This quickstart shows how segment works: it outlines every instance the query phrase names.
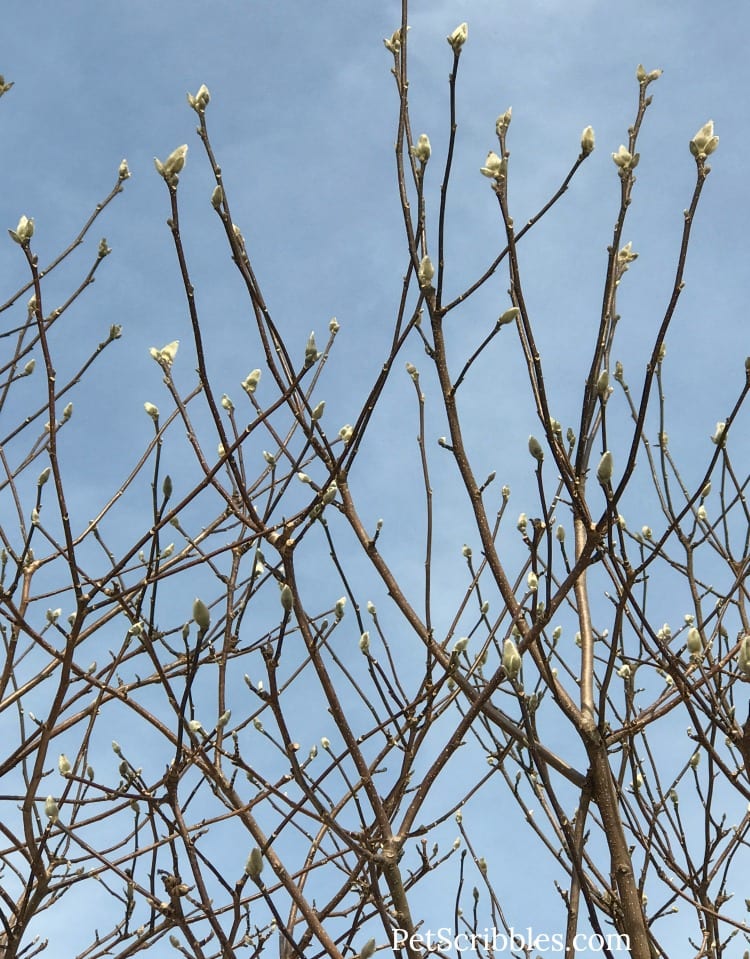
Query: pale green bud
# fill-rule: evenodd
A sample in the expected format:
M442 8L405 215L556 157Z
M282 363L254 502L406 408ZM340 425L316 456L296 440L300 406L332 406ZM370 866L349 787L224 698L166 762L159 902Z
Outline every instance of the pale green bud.
M228 723L231 717L231 710L227 710L220 715L217 721L217 728L221 729L225 727Z
M189 93L187 94L187 98L190 105L200 116L205 112L206 107L210 100L210 94L208 89L203 83L194 96Z
M52 624L56 623L62 613L62 608L58 608L53 610L49 608L46 613L46 619L48 623Z
M602 401L606 401L609 393L609 376L608 372L605 368L599 375L596 385L596 390L597 394Z
M744 676L750 677L750 633L743 635L741 640L737 658L737 667Z
M366 605L367 611L373 618L376 616L376 606L372 601L368 601Z
M504 485L501 490L502 499L506 501L510 498L511 490L508 485Z
M562 544L565 540L565 529L562 525L558 525L556 531L556 539Z
M697 518L699 521L706 522L708 520L706 507L702 505L697 509Z
M62 776L67 777L71 772L72 768L71 764L69 760L65 754L60 754L58 761L58 770Z
M150 356L166 370L171 369L174 360L179 347L179 340L175 340L160 349L152 347L149 350Z
M27 246L34 233L34 219L21 216L19 220L15 231L11 230L8 231L11 238L21 246Z
M320 355L316 345L314 331L311 331L306 344L304 362L306 368L314 364L318 359Z
M699 750L696 750L691 757L689 761L689 766L694 770L698 768L700 761L701 755Z
M252 395L255 391L261 377L261 369L256 369L251 372L241 384L242 388L248 395Z
M146 402L144 404L144 408L147 414L155 421L157 421L159 417L159 411L157 407L152 403Z
M516 645L511 638L507 638L504 643L502 664L509 679L515 680L521 668L521 658Z
M224 200L224 192L222 187L217 184L214 188L211 195L211 204L215 210L219 210Z
M53 796L49 795L46 799L45 804L45 813L50 822L57 822L59 819L59 807Z
M517 528L520 533L525 533L527 528L527 513L523 512L519 514L517 522Z
M719 446L723 444L726 428L726 424L723 420L716 423L716 429L714 434L711 438L711 440L714 444Z
M626 680L631 678L632 672L632 668L628 663L624 664L618 669L617 674L620 677Z
M421 261L418 270L418 281L421 288L429 288L434 275L434 267L429 256L424 256Z
M699 631L696 627L691 627L688 632L686 647L689 654L693 657L699 657L703 650L703 642Z
M252 879L257 879L261 874L263 867L263 859L262 854L259 848L254 847L251 852L246 862L245 871L246 875Z
M402 43L402 30L400 27L392 34L390 38L385 38L383 42L388 50L395 55L400 51ZM406 26L407 31L412 28Z
M116 741L112 740L111 747L115 755L121 756L122 755L120 744Z
M322 737L321 740L321 745L324 750L328 751L330 748L330 740L326 737Z
M28 376L33 372L36 363L35 358L31 357L24 366L23 371L23 375Z
M178 174L181 172L185 165L188 146L184 144L172 152L163 163L156 158L154 160L157 171L165 180L171 186L176 186L178 179Z
M617 167L620 169L621 173L625 173L633 170L637 165L639 161L639 154L631 154L624 145L620 145L617 152L612 154L612 158Z
M469 641L469 637L460 637L455 643L453 649L453 653L458 654L463 653L467 649Z
M334 337L340 329L340 325L334 316L329 323L329 331Z
M538 440L531 434L528 441L528 448L531 455L537 462L541 463L544 458L544 452Z
M496 123L496 132L498 137L501 137L509 128L512 118L512 107L509 107L504 113L497 118Z
M163 495L166 501L171 497L173 489L173 485L172 480L170 475L166 475L163 482L162 487Z
M343 595L335 604L335 617L338 622L343 618L345 610L345 606L348 599Z
M276 465L276 456L268 451L264 450L262 453L264 459L268 465L272 467Z
M554 629L552 635L553 642L557 642L560 638L562 634L562 627L558 625Z
M350 441L352 437L354 432L353 428L350 424L345 424L338 432L339 437L343 442L346 446Z
M37 486L41 488L46 484L49 479L51 471L51 467L46 467L40 474L37 481Z
M504 312L498 319L496 325L499 327L512 323L520 316L520 308L514 306Z
M619 270L622 274L628 269L628 265L636 259L638 258L638 253L632 250L632 241L629 241L619 250L617 258Z
M719 137L714 135L714 125L712 120L709 120L695 135L690 142L690 150L692 154L697 159L703 159L715 151L718 146L719 141Z
M370 636L369 631L366 631L361 634L359 641L359 647L362 653L366 655L369 651L370 645Z
M641 530L641 535L642 533L643 538L649 541L652 540L653 532L650 526L644 525Z
M419 137L416 145L412 146L411 151L412 155L423 165L427 163L431 154L431 145L428 136L422 133Z
M464 544L461 551L464 558L469 559L472 557L472 549L468 545Z
M297 477L300 482L306 484L311 484L311 479L309 475L303 472L298 472Z
M285 613L291 612L293 605L293 594L291 589L288 584L284 584L281 589L280 594L280 602Z
M325 406L325 401L321 401L311 410L311 418L313 422L320 420L324 412Z
M200 721L196 719L193 719L187 722L188 729L192 732L195 733L201 732L203 729L202 725Z
M376 946L376 942L374 938L370 938L365 944L362 948L359 955L359 959L371 959L375 951Z
M221 405L225 410L231 414L234 410L234 405L231 399L227 394L222 394Z
M486 600L482 602L480 608L480 612L482 615L486 615L490 608L490 602Z
M459 54L468 37L468 24L464 22L457 26L453 31L446 39L453 50L455 54Z
M192 612L193 619L202 633L207 632L210 627L210 612L207 606L199 597L194 600Z
M66 422L71 418L73 410L73 403L69 401L63 409L62 418L62 422Z
M120 181L130 178L131 174L128 165L127 161L124 157L119 165L118 172L118 177Z
M601 459L597 468L597 478L600 484L604 486L610 483L613 473L613 458L610 451L606 451L601 458Z
M494 151L489 151L484 166L480 168L480 172L485 176L496 180L500 180L504 178L507 172L507 161L503 156L502 158Z
M532 571L530 571L527 577L527 582L528 588L531 593L536 593L538 589L538 578L537 574Z
M589 124L583 131L581 137L581 154L585 157L591 154L595 147L595 137L593 128Z

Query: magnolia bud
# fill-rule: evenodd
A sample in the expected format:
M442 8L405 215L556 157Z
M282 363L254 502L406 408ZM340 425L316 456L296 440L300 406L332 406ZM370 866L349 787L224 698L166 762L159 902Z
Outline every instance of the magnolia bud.
M359 959L371 959L375 951L376 946L376 942L373 937L366 942L361 951L359 955Z
M581 137L581 152L584 157L588 156L593 152L595 145L595 137L593 128L589 124L583 131Z
M430 287L432 278L434 277L434 267L429 256L424 256L421 261L418 270L418 280L420 287L425 288Z
M318 359L320 355L317 349L315 339L314 331L311 332L306 343L304 361L305 367L308 367L314 364Z
M280 602L285 613L291 612L293 605L293 594L291 589L288 584L284 584L281 589L280 594Z
M234 410L234 405L231 399L227 394L223 394L221 400L221 405L225 410L231 414Z
M367 654L369 652L370 644L370 636L369 631L366 631L361 634L359 641L359 648L363 654Z
M512 307L505 311L498 319L496 325L499 327L509 324L515 321L520 314L520 307Z
M507 638L504 643L504 647L502 660L502 664L509 679L515 680L520 670L521 664L521 658L516 645L511 638Z
M335 617L337 621L340 621L343 617L345 609L345 605L347 600L346 597L342 597L335 603Z
M597 479L602 486L607 485L611 480L613 473L613 458L610 451L606 451L601 458L601 459L597 468Z
M45 813L48 819L53 823L59 821L59 807L53 796L49 795L45 802Z
M210 202L215 210L219 210L224 199L224 193L222 187L217 184L213 189Z
M27 246L34 233L34 219L21 216L19 220L15 231L11 230L8 231L13 240L22 246Z
M198 114L203 114L207 105L210 100L210 94L208 89L203 83L194 96L189 93L187 94L187 98L190 105Z
M463 558L470 559L472 555L472 549L468 545L464 544L461 551Z
M507 163L505 159L500 157L495 151L489 151L484 166L480 167L480 171L484 176L498 180L502 179L505 175L507 171Z
M694 770L698 768L700 761L701 755L699 750L696 750L691 757L689 761L689 766Z
M159 411L157 407L153 404L146 402L144 404L144 408L147 414L155 421L157 421L159 417Z
M163 163L156 158L154 160L156 169L169 185L175 187L178 181L178 174L184 169L188 147L186 144L179 147L171 153Z
M697 159L704 159L713 152L718 147L719 137L714 135L714 125L712 120L709 120L695 135L690 142L690 150L692 154Z
M716 423L716 429L714 434L711 438L711 441L716 445L722 445L724 440L724 436L726 429L726 424L723 420Z
M242 388L248 395L252 395L255 391L261 377L261 369L256 369L251 372L241 384Z
M737 659L737 665L739 670L746 676L750 678L750 632L742 637Z
M210 628L210 613L206 605L200 598L195 598L192 610L193 619L196 623L200 631L204 633Z
M120 164L118 170L118 177L121 181L130 177L131 175L128 165L127 160L123 159Z
M261 874L263 867L263 861L262 854L259 848L255 847L251 851L246 863L245 870L246 875L252 879L257 879Z
M334 337L340 329L340 325L334 316L329 323L329 331Z
M639 159L639 154L631 154L624 145L620 145L617 152L612 154L612 159L621 172L621 174L631 171L638 165Z
M527 577L527 581L529 592L536 593L538 589L538 578L537 574L532 571L530 571Z
M60 754L58 761L58 769L61 775L67 777L70 773L72 768L71 764L69 760L65 754Z
M324 750L329 750L330 748L330 740L326 737L322 737L321 740L321 745Z
M565 528L562 526L558 526L556 530L556 537L558 542L563 543L565 540Z
M460 637L455 643L452 652L456 654L463 653L467 649L469 641L469 637Z
M431 153L431 145L428 136L422 133L419 137L416 145L412 146L411 151L412 155L422 164L426 164L430 157Z
M519 514L517 522L517 528L521 533L525 533L527 528L527 514L523 512Z
M376 615L376 609L375 605L372 601L368 601L366 605L367 611L374 619Z
M696 627L691 627L688 632L686 647L689 654L693 657L699 657L703 650L703 642L699 631Z
M311 418L313 422L318 421L322 416L324 411L325 405L325 401L321 401L311 410Z
M528 441L528 448L532 457L540 463L544 460L544 452L538 440L531 434Z
M606 401L609 390L609 375L607 369L601 371L597 380L596 389L597 394L602 401Z
M459 54L468 37L468 24L463 22L446 38L448 43L452 48L455 54Z

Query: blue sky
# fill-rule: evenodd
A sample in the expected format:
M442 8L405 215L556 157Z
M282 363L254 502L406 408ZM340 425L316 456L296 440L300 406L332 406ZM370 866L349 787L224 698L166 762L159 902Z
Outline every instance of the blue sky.
M166 190L152 163L185 142L190 149L180 184L184 229L216 382L238 401L239 382L259 361L243 329L247 311L209 202L212 184L185 95L205 83L212 93L207 122L233 208L274 318L301 354L311 328L322 338L332 315L342 324L333 359L322 380L332 424L351 421L378 370L407 262L394 170L397 98L383 39L398 26L400 2L237 0L66 4L9 0L4 11L0 71L16 85L0 102L2 133L0 221L13 228L21 214L36 218L35 252L45 264L74 237L88 213L114 182L123 156L133 174L86 246L48 285L47 303L62 299L91 258L101 234L114 249L57 340L60 371L75 369L80 344L101 340L112 323L123 324L123 336L76 408L81 426L64 455L77 476L74 504L82 514L116 485L151 433L142 402L163 402L161 375L147 348L189 336L189 325L168 230ZM540 208L576 158L582 127L593 125L598 145L561 202L522 246L526 291L560 421L573 425L590 356L587 337L597 324L609 236L617 213L618 179L609 154L625 141L637 99L636 65L664 69L643 129L633 208L624 236L640 254L623 282L621 342L616 354L637 380L670 293L682 223L695 178L687 141L711 117L721 141L697 216L684 293L668 346L672 444L695 482L711 449L707 439L738 393L747 346L745 245L750 71L746 51L750 14L745 4L710 5L689 0L639 0L617 5L596 0L413 0L409 41L414 131L429 133L434 154L428 177L428 210L437 211L438 173L447 144L447 33L465 19L470 25L458 85L458 140L449 222L446 289L456 294L487 266L503 243L496 203L479 168L495 143L494 119L512 104L510 198L518 224ZM514 490L512 515L535 505L523 495L532 480L525 439L538 428L519 359L509 352L498 369L486 362L483 383L464 399L480 473L494 469ZM369 521L386 512L402 538L393 560L407 581L419 582L419 550L409 550L411 501L403 488L403 450L417 431L411 384L406 376L385 395L358 483L372 499ZM493 322L506 300L507 277L499 276L453 322L448 332L457 347ZM445 576L460 568L460 545L472 534L462 505L443 505L437 544L449 554ZM10 240L0 245L1 301L26 280L25 263ZM439 414L427 409L432 437L445 431ZM428 366L417 341L403 358ZM405 445L393 455L393 424L398 419ZM21 322L7 311L2 328Z

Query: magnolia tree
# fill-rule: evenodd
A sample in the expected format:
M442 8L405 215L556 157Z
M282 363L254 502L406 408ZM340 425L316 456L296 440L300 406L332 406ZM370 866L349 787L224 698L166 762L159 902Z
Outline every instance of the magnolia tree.
M695 171L668 303L649 335L647 364L628 375L619 361L618 294L636 254L623 235L635 191L639 136L660 71L638 68L634 119L612 161L612 202L617 210L602 277L598 327L576 348L587 356L576 421L561 425L528 298L521 242L558 203L596 146L589 126L556 193L520 228L513 219L510 108L495 123L496 142L481 169L503 238L491 259L459 293L446 294L459 67L468 50L466 23L448 35L445 159L438 164L410 112L405 8L401 25L384 43L395 83L396 185L403 217L405 275L393 278L398 302L378 371L346 425L325 403L323 386L352 371L337 364L338 321L305 343L289 342L266 300L209 136L210 96L205 85L188 98L210 169L215 243L225 244L252 324L241 329L253 367L239 384L209 373L215 342L201 315L181 222L181 173L190 159L186 145L156 164L193 339L151 349L164 388L148 400L133 436L120 438L121 482L80 511L80 457L71 457L81 403L92 402L122 333L113 325L99 344L67 341L61 326L111 251L96 240L91 264L56 306L48 301L49 277L91 234L130 176L127 163L72 245L46 266L35 255L34 219L23 215L10 235L28 280L3 304L1 674L2 774L0 940L6 959L52 951L92 959L171 950L188 957L421 955L434 950L560 954L737 956L746 942L750 725L746 724L750 650L745 581L748 559L747 450L737 441L750 364L726 363L736 396L711 437L691 436L689 476L669 451L665 340L678 310L693 223L719 139L708 121L684 149ZM525 449L497 446L497 467L487 475L488 435L480 420L499 404L518 402L489 371L501 355L521 358L537 426ZM501 472L509 458L524 463L527 483L512 495ZM409 396L382 436L381 408L405 386ZM538 898L516 895L520 868L537 871ZM493 307L454 332L481 290ZM452 514L461 522L460 540L446 545L441 519ZM627 523L648 502L651 527ZM63 378L55 369L73 354L76 366Z

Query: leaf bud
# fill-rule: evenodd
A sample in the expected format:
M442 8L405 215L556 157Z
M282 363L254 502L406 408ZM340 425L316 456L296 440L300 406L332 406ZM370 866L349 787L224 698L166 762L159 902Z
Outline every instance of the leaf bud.
M361 951L359 955L359 959L371 959L375 951L376 946L376 942L373 937L366 942Z
M212 191L210 202L214 209L218 211L220 208L224 200L224 192L222 187L217 184Z
M305 349L304 364L306 368L312 366L318 359L320 355L317 349L314 332L312 330L307 341Z

